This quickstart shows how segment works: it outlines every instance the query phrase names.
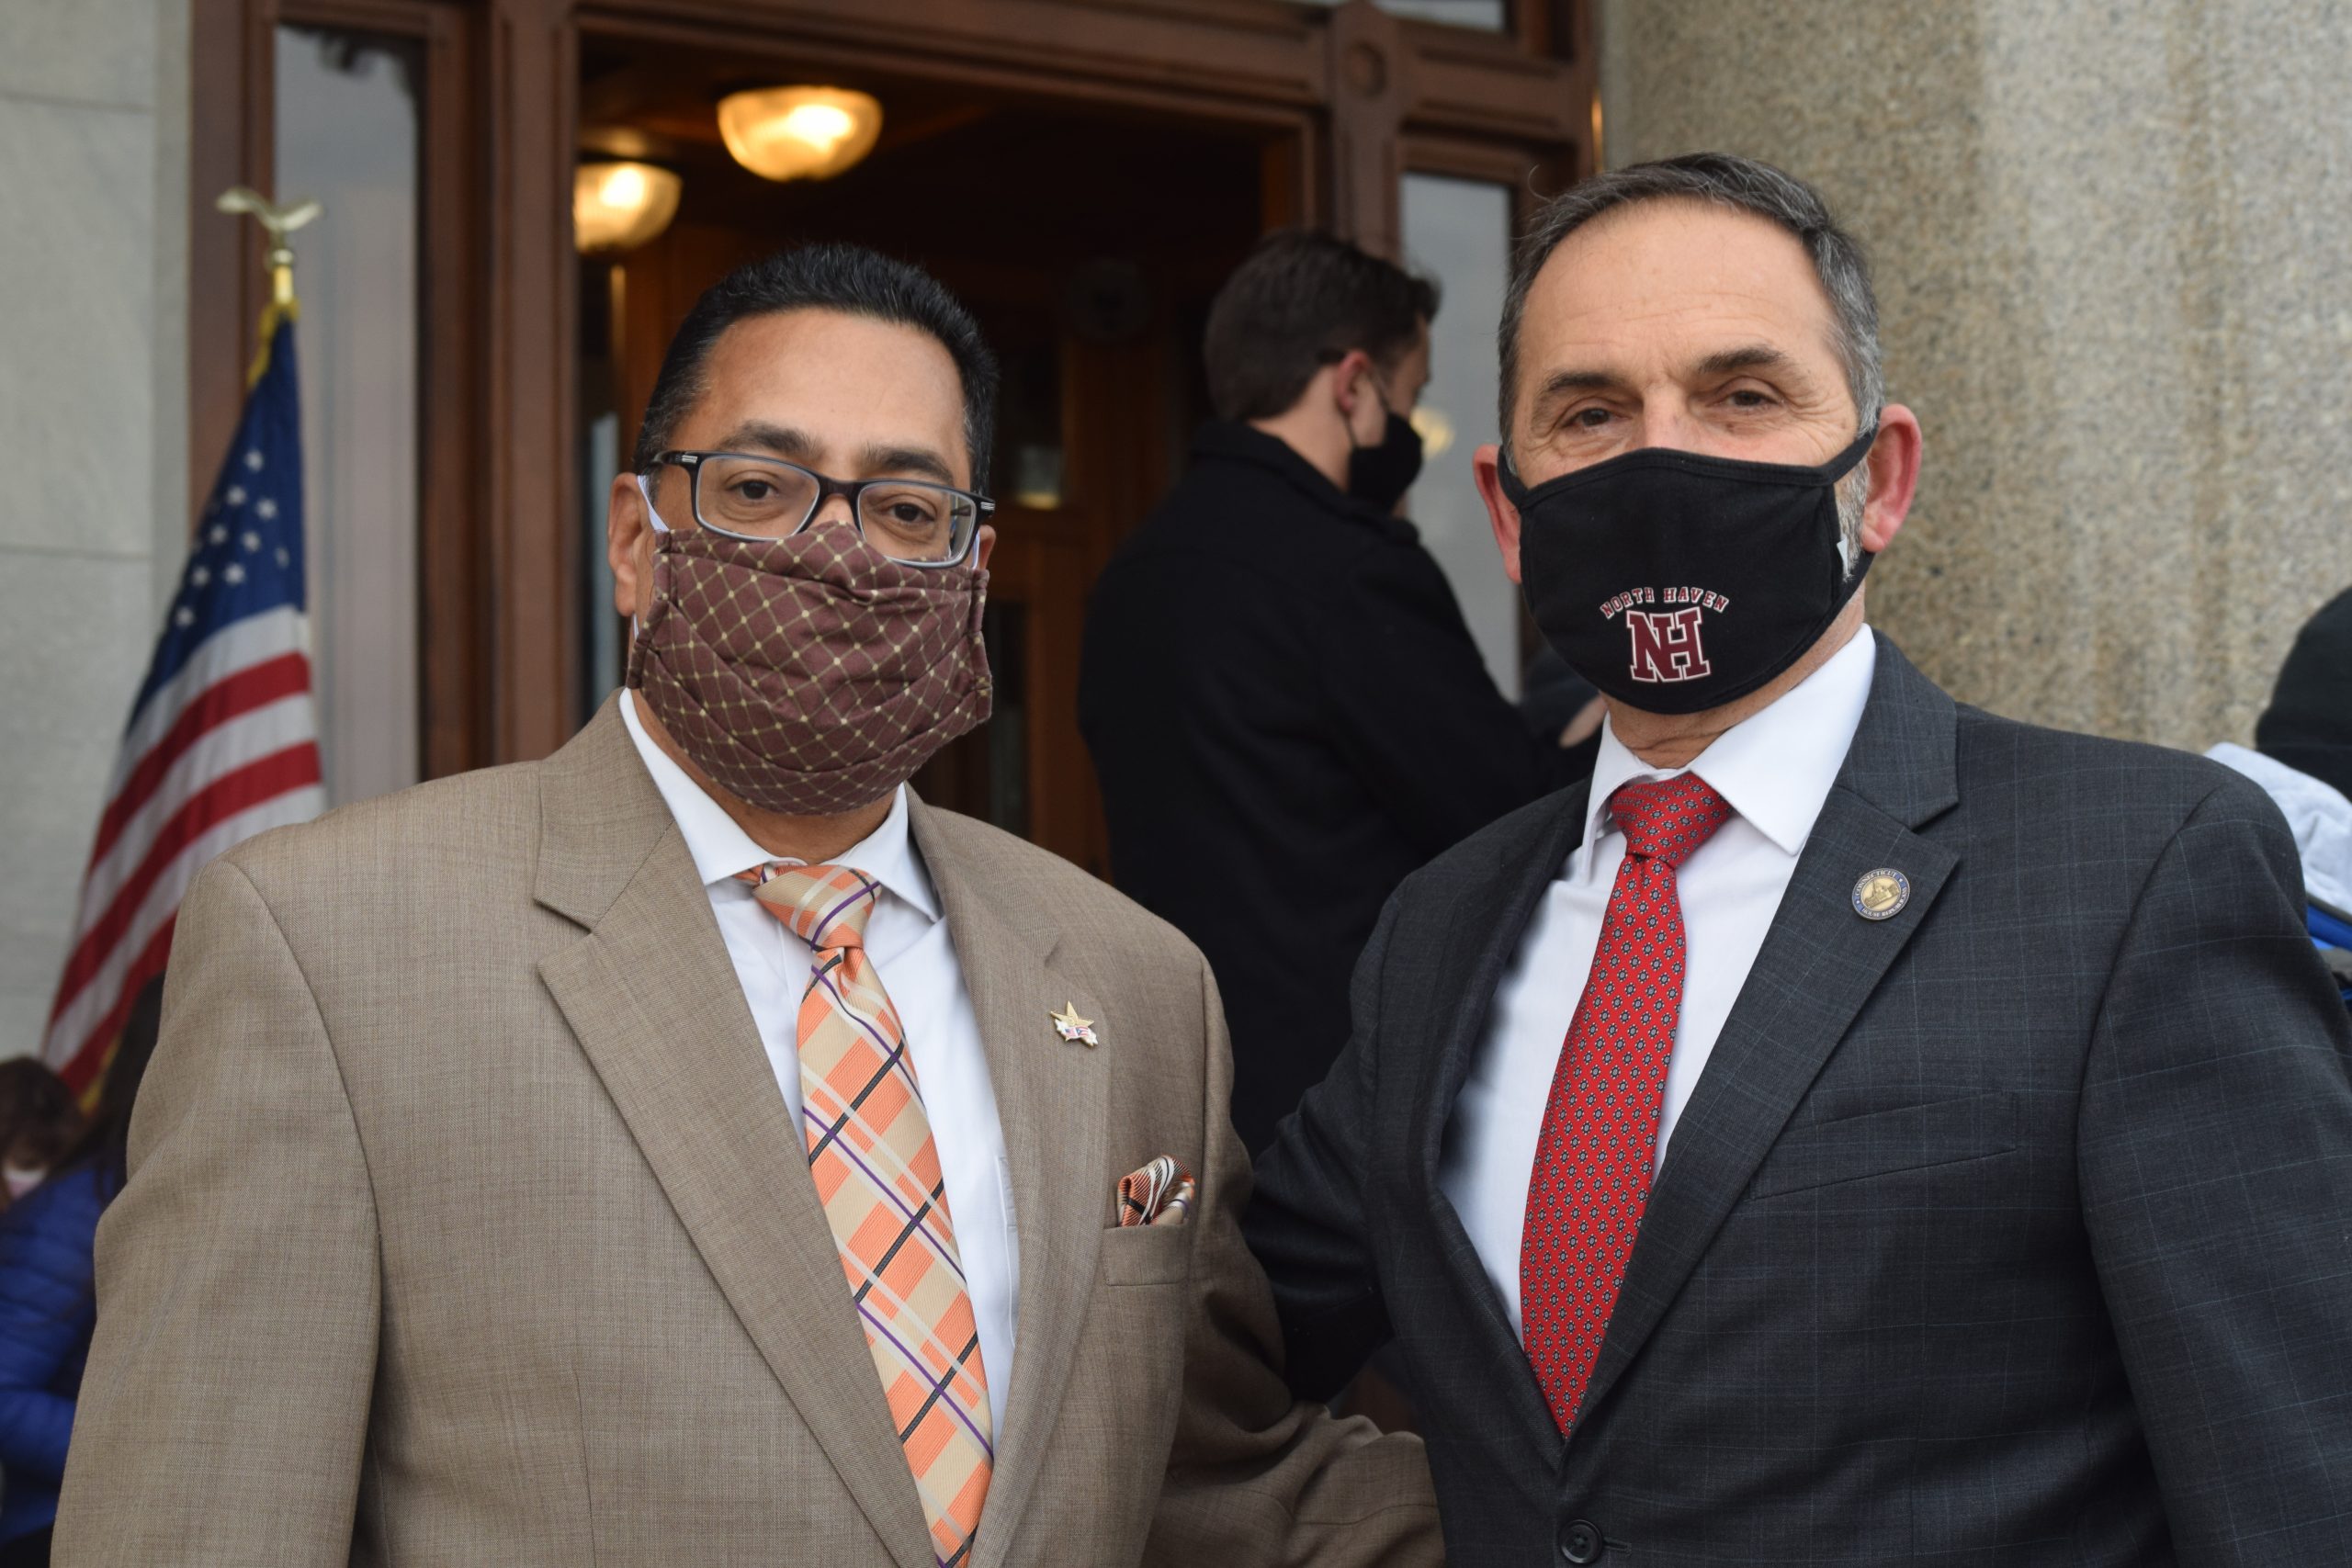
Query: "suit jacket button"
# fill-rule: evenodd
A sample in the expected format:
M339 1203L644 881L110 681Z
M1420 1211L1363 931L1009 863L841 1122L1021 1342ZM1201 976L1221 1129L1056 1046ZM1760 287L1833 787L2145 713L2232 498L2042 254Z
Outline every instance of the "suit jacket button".
M1566 1562L1581 1566L1599 1562L1606 1550L1599 1530L1589 1522L1579 1519L1569 1523L1559 1539L1559 1553Z

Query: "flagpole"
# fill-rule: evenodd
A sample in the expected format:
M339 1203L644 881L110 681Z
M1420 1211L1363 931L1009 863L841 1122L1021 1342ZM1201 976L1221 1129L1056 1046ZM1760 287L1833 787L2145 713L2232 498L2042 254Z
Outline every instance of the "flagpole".
M268 367L272 342L279 323L299 319L299 303L293 282L294 254L288 236L323 214L322 203L303 198L279 207L249 187L236 186L216 199L217 210L253 216L269 234L270 245L264 260L271 276L271 296L263 311L257 326L258 345L247 377L248 390L257 384Z

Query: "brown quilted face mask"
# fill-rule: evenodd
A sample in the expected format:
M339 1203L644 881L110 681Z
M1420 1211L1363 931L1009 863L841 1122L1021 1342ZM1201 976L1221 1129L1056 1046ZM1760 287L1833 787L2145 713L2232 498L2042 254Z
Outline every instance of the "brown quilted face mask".
M940 570L910 566L880 554L849 526L821 525L781 540L746 540L695 529L658 535L651 603L631 653L626 682L643 695L684 751L718 784L754 807L797 815L831 815L865 807L896 788L943 746L989 717L992 690L980 628L988 573L969 564Z

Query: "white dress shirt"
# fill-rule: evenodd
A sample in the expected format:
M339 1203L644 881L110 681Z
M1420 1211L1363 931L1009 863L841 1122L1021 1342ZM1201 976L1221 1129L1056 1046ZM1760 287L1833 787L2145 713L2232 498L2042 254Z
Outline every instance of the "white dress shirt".
M1589 976L1625 845L1607 805L1620 785L1696 772L1729 803L1734 815L1680 866L1677 880L1686 934L1686 976L1656 1145L1659 1163L1761 945L1859 726L1870 692L1875 662L1874 637L1866 626L1824 665L1767 708L1724 733L1685 769L1659 770L1643 763L1603 728L1582 840L1538 906L1497 994L1486 1033L1448 1124L1439 1179L1518 1331L1521 1327L1520 1273L1524 1220L1541 1130L1566 1033Z
M983 1042L946 922L909 829L908 794L901 785L881 827L830 863L854 866L883 887L864 933L865 951L900 1018L941 1164L956 1244L976 1319L995 1441L1001 1448L1013 1353L1020 1263L1010 1168ZM797 1038L797 1015L813 967L810 946L762 907L736 873L777 859L766 852L647 735L635 710L632 692L623 691L619 704L629 735L684 837L794 1124L799 1125L803 1100Z

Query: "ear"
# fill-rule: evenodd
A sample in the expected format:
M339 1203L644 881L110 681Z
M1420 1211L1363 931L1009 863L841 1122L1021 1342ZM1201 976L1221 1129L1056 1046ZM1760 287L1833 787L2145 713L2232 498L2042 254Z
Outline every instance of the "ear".
M973 558L977 570L986 570L998 536L992 525L983 525L978 530L975 542Z
M1472 457L1475 481L1490 520L1490 524L1508 579L1516 585L1521 581L1521 519L1520 513L1504 493L1499 478L1499 446L1490 443L1477 447Z
M1364 385L1368 378L1376 378L1377 371L1369 354L1362 350L1351 350L1330 367L1334 397L1342 415L1352 423L1362 403L1371 395Z
M1866 551L1874 554L1884 551L1901 527L1913 502L1920 469L1922 453L1922 431L1916 415L1905 405L1888 404L1882 411L1878 436L1866 458L1871 480L1861 527L1861 545Z
M614 578L614 606L620 616L636 617L650 608L650 582L640 574L640 560L649 559L654 530L635 473L625 472L615 477L608 490L607 560Z

